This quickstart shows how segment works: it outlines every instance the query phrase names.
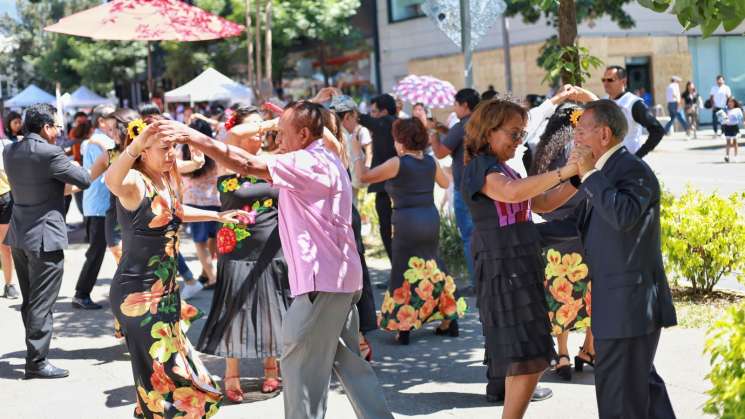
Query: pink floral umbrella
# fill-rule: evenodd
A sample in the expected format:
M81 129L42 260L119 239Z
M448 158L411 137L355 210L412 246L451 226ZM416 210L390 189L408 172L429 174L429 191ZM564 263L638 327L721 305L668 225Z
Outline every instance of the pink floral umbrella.
M63 18L56 23L45 28L46 31L91 38L98 40L123 40L146 41L171 40L178 41L202 41L237 36L245 30L244 26L227 20L196 7L177 0L115 0ZM152 86L150 46L148 42L148 86Z
M413 104L418 103L422 103L429 108L444 108L453 105L456 91L453 85L449 82L430 76L409 75L397 83L393 90L395 94L404 100Z

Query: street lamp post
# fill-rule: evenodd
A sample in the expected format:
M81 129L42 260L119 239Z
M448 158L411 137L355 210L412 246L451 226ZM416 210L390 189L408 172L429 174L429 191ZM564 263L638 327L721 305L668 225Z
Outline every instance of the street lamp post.
M471 50L471 27L470 4L470 0L460 0L461 18L461 45L464 56L464 66L465 88L473 88L472 48Z

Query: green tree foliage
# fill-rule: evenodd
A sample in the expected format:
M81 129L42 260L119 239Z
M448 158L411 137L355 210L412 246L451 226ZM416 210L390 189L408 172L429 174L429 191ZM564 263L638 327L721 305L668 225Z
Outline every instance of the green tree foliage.
M709 36L721 25L727 33L735 30L745 19L745 1L739 0L638 0L641 5L657 12L668 12L674 14L686 31L699 26L705 38Z
M745 418L745 304L741 303L728 308L727 313L708 330L708 338L705 344L705 352L710 355L710 362L712 369L706 377L712 384L712 388L706 392L710 395L704 406L704 412L725 419Z
M86 85L103 94L112 89L114 80L130 80L144 72L147 53L145 43L95 41L85 38L81 38L47 32L43 28L66 16L101 4L99 0L56 0L40 1L16 0L17 20L6 14L0 17L0 34L10 38L13 46L8 54L3 54L2 63L7 71L15 76L17 84L23 87L30 83L35 83L46 90L52 90L56 82L60 82L62 90L71 90L81 85L84 79Z
M741 273L745 268L745 218L742 214L745 204L745 194L733 194L728 198L724 198L715 193L706 195L690 187L677 199L669 194L663 194L661 214L662 248L667 264L667 268L678 278L689 279L695 293L709 293L724 275L736 273L740 281L745 280L745 276Z
M543 47L537 62L539 66L547 71L547 76L544 80L556 85L560 76L563 83L581 84L589 74L589 68L601 66L602 62L597 58L590 55L586 48L579 46L576 41L577 27L580 22L591 22L606 15L621 28L626 29L633 27L635 23L631 17L623 10L623 6L633 0L513 0L508 2L506 16L515 16L520 15L526 23L536 23L543 16L548 24L558 28L558 38L550 38ZM563 2L565 7L560 7ZM573 14L568 14L568 9Z

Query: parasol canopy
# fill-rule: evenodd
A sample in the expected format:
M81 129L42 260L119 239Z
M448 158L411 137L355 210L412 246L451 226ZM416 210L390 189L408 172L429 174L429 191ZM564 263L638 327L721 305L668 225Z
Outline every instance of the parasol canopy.
M453 85L449 82L441 80L431 76L427 76L409 75L397 83L392 92L402 99L413 104L418 103L424 104L427 108L444 108L453 105L456 91Z
M219 17L199 8L177 0L115 0L63 18L56 23L45 28L46 31L91 38L99 40L127 40L150 41L163 40L186 41L197 41L224 38L240 35L244 31L244 26Z

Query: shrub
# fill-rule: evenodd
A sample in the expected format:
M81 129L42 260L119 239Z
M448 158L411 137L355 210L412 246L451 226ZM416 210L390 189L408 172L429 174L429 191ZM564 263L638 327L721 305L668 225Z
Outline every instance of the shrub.
M709 293L722 277L745 268L745 221L740 213L745 202L743 194L734 194L725 199L714 193L706 195L688 186L685 192L678 199L664 192L661 202L662 249L669 269L674 275L676 280L682 278L690 280L694 293ZM742 281L744 275L737 273L738 279Z
M463 248L463 242L456 224L454 217L449 215L441 214L440 223L439 249L440 255L444 262L447 270L454 277L463 278L467 278L467 268Z
M710 361L712 368L707 378L711 382L713 387L707 392L710 397L704 405L704 412L725 419L745 418L745 304L732 305L727 311L723 318L719 320L709 329L708 338L705 344L705 352L711 355Z

